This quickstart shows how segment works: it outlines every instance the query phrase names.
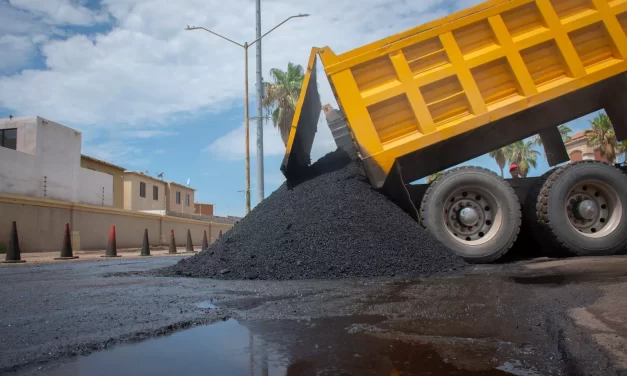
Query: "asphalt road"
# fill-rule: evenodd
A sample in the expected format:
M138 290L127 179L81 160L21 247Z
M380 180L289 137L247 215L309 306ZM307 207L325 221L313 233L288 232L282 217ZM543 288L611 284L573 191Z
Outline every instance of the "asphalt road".
M376 375L437 373L442 374L565 374L616 375L627 369L627 257L537 260L515 264L480 266L459 274L427 278L404 279L392 278L274 282L262 281L221 281L205 279L135 276L133 272L144 271L173 264L177 259L122 259L35 266L22 265L0 268L0 373L21 374L96 374L88 371L90 364L118 364L112 374L160 374L131 362L109 361L105 359L128 359L129 354L144 354L142 346L171 349L183 343L199 343L187 351L191 359L176 366L182 373L195 374L208 362L215 367L225 355L203 347L203 343L232 342L233 354L243 355L250 348L245 335L260 339L271 354L270 367L262 365L262 374L315 375ZM222 364L229 374L246 374L235 361ZM140 363L160 365L156 370L169 370L163 354L157 359ZM197 348L203 348L203 356L191 357ZM171 334L159 340L139 341ZM140 343L125 347L119 344Z

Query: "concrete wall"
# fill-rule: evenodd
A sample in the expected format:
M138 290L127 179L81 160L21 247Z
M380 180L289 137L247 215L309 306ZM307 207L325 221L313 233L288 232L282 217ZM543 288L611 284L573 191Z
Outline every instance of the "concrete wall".
M26 197L0 194L0 249L5 249L8 243L11 221L17 222L20 245L22 252L32 252L61 251L65 223L69 223L72 231L79 231L82 250L104 250L107 245L110 226L116 226L116 239L118 248L139 248L142 244L144 229L148 229L150 244L156 245L169 243L170 230L174 230L177 246L185 246L187 229L190 229L194 245L201 245L203 230L207 231L210 244L217 239L220 231L226 232L232 225L134 212L130 212L125 210Z
M192 189L172 182L168 182L168 210L170 211L189 214L193 214L195 212L194 205L194 195L195 191ZM176 192L181 192L181 197L180 204L176 204ZM185 195L189 193L190 197L189 206L186 205Z
M2 147L0 147L0 193L14 194L18 194L36 197L43 197L44 193L44 179L39 170L38 160L36 156Z
M78 179L81 141L81 133L51 121L37 117L20 118L0 120L0 129L17 128L17 150L2 149L2 164L0 164L0 174L4 181L3 187L10 187L0 193L14 193L38 197L70 201L76 201L77 196L75 187ZM25 153L33 158L24 157Z
M75 130L46 119L38 117L23 117L11 119L0 119L0 129L17 128L17 151L0 147L0 193L16 194L42 198L75 202L80 201L79 197L81 177L80 164L81 152L81 133Z
M113 183L113 200L112 207L121 209L124 208L124 169L115 167L113 165L82 156L81 159L81 167L90 169L111 175Z
M144 211L165 210L166 206L165 200L166 190L166 183L153 178L149 176L141 175L134 172L126 172L124 175L124 209L134 211ZM144 182L146 185L146 198L140 198L140 182ZM158 200L153 200L153 187L158 187Z
M78 185L80 166L81 133L72 129L51 121L44 119L38 117L37 153L41 167L41 174L46 175L46 198L58 200L65 200L74 202L78 201L77 189Z
M78 185L80 188L78 191L78 202L86 204L104 206L113 206L113 176L108 174L80 167Z

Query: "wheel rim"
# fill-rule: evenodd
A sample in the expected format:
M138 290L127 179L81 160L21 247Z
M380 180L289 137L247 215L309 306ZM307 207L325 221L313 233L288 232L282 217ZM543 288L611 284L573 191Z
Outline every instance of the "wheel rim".
M616 229L622 218L622 206L617 193L612 187L605 183L595 180L589 180L577 184L571 190L565 205L566 214L572 227L584 236L592 238L597 238L605 236L611 233Z
M449 235L461 243L467 245L479 245L485 243L494 237L501 227L502 221L502 211L498 201L494 195L485 189L477 186L459 188L449 195L444 206L444 218L445 226Z

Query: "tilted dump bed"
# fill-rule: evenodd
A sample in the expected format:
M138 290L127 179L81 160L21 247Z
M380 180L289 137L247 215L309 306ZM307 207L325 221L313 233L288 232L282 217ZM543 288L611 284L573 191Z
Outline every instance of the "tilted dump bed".
M281 170L288 178L309 162L309 155L320 111L320 103L315 76L316 59L320 58L348 127L333 130L339 145L351 139L361 156L373 186L381 188L397 160L452 138L459 137L497 121L616 76L627 71L627 0L493 0L337 56L330 48L313 49ZM497 142L478 143L476 150L464 156L476 156L512 141L502 136ZM432 168L422 168L409 177L415 179L437 171L441 166L434 163ZM422 159L410 160L411 164L431 164L422 154ZM585 114L572 109L571 118Z

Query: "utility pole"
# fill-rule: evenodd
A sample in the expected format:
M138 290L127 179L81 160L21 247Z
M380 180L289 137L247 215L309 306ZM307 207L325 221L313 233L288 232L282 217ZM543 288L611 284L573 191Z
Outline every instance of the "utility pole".
M257 106L257 178L258 204L262 202L264 198L264 162L263 139L263 128L262 107L262 103L264 92L262 73L262 44L260 39L261 35L261 11L260 4L261 0L256 0L256 38L259 39L256 48L256 58Z
M246 215L250 212L251 207L250 202L250 168L249 145L249 104L248 81L248 48L256 43L260 43L261 39L288 21L293 18L308 17L310 14L298 14L287 18L283 21L250 43L245 42L244 44L239 43L228 38L204 27L187 26L184 30L203 30L232 43L244 49L245 67L245 148L246 170ZM258 55L260 59L260 49ZM261 115L258 120L261 121ZM258 73L260 75L260 69Z

